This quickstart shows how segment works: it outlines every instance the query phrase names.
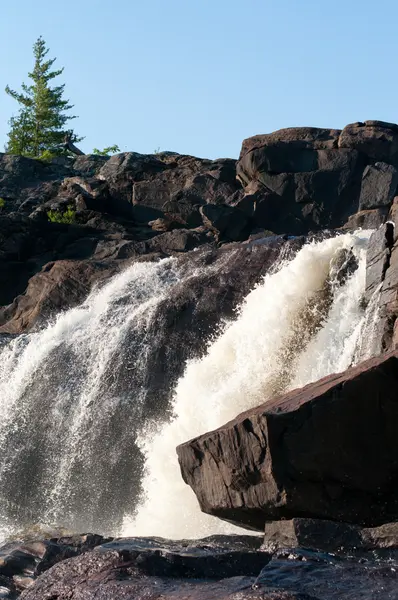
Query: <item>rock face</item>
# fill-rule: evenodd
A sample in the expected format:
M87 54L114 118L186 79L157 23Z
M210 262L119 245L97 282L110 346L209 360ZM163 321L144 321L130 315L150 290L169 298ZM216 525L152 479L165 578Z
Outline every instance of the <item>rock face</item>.
M378 121L368 121L347 126L343 131L311 128L296 128L284 129L267 135L257 136L244 141L237 169L237 175L246 191L243 201L249 196L255 204L255 213L258 204L265 204L268 208L257 215L256 221L259 226L268 228L278 233L286 231L298 233L330 227L341 227L350 216L360 211L389 206L397 190L398 136L398 126Z
M222 244L244 240L262 231L272 234L304 235L327 228L378 227L387 220L398 183L398 125L376 121L347 125L344 131L301 127L281 130L270 134L255 136L244 141L239 161L230 159L206 160L170 152L148 155L130 152L108 157L86 155L74 159L58 158L49 163L0 153L0 196L4 201L0 214L0 307L0 331L13 333L29 329L58 308L67 308L82 300L94 284L118 271L128 261L157 258L187 251L204 244ZM70 225L48 222L49 210L62 214L68 207L75 213L75 221ZM385 291L384 299L388 336L392 339L390 314L395 314L390 292ZM392 342L387 340L382 343L389 348ZM63 285L72 292L61 292Z
M240 525L262 530L265 521L298 517L309 517L375 526L398 518L398 504L395 492L398 483L396 466L398 459L398 353L368 361L339 375L332 375L308 386L242 414L216 431L205 434L178 447L177 451L183 478L193 489L203 511Z

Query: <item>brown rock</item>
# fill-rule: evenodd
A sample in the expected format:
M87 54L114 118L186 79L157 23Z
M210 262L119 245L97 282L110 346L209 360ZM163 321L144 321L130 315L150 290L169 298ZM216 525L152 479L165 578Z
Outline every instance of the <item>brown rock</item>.
M398 548L398 522L389 523L373 528L366 528L346 523L316 519L304 518L295 518L290 520L272 521L265 523L265 532L263 548L267 551L284 548L293 548L297 547L306 548L329 552L358 550L367 551L386 548L394 549Z
M344 128L340 135L338 143L338 148L350 148L355 149L365 154L374 161L381 161L393 164L396 164L398 157L398 125L386 123L379 121L367 121L364 123L356 123L348 125Z
M398 171L392 165L381 162L378 162L373 165L369 165L365 168L362 179L362 183L359 204L359 210L364 210L376 208L382 206L389 206L391 203L396 193L398 184Z
M395 492L398 483L396 466L398 459L398 353L392 354L365 362L341 374L333 375L242 414L222 427L179 446L177 452L184 480L192 487L203 511L240 525L261 530L266 520L299 517L327 519L375 526L398 518L398 503Z

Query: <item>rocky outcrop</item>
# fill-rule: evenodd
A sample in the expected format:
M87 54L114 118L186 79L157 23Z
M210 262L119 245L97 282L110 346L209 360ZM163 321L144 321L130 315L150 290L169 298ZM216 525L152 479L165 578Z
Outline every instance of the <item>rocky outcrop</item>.
M398 353L392 354L365 362L341 374L329 376L315 383L248 411L222 427L179 446L177 450L183 478L193 489L203 511L240 525L262 531L265 521L298 517L308 517L374 526L398 519L398 503L396 498L398 449Z
M367 121L347 126L343 131L312 128L297 128L283 129L274 133L250 138L244 141L237 169L237 174L246 192L241 202L245 203L247 197L251 198L257 207L258 202L268 206L257 215L256 223L277 233L284 232L299 233L330 227L340 227L356 212L389 206L397 190L398 142L398 126L378 121ZM378 211L377 216L381 216L384 212Z
M396 192L398 173L398 126L377 121L348 125L343 131L302 127L281 130L270 134L255 136L244 141L239 162L230 159L206 160L170 152L148 155L129 152L110 157L85 155L72 158L56 158L51 163L0 153L0 197L4 200L0 209L0 303L0 326L4 332L26 330L53 309L66 308L85 297L93 284L117 272L124 261L141 260L144 255L151 259L189 250L204 244L221 244L246 240L257 233L299 235L328 228L378 227L386 221ZM47 222L49 210L61 214L69 208L76 217L71 225ZM390 314L394 313L389 292L385 291L383 301L389 330L393 326ZM59 299L54 299L54 285L45 281L50 271L57 286L73 289L68 303L68 293L58 292ZM55 265L55 261L76 261L76 265ZM39 287L43 289L35 307L33 298ZM382 343L389 348L392 342L387 340ZM18 297L26 292L27 299ZM46 289L51 297L46 301Z

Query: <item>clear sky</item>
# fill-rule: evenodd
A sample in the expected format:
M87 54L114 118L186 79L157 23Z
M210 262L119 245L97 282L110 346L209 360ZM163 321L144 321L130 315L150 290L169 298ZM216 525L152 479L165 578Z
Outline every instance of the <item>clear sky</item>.
M57 57L56 65L66 67L61 81L66 84L66 95L72 102L79 117L74 123L75 131L86 138L81 145L86 153L96 147L118 144L123 151L152 152L157 148L213 158L238 155L243 138L283 127L305 125L340 128L352 121L376 119L398 122L398 0L185 0L8 0L3 0L0 15L0 150L6 141L7 121L16 110L16 103L2 92L6 84L18 89L32 66L32 43L42 34L50 48L50 57Z

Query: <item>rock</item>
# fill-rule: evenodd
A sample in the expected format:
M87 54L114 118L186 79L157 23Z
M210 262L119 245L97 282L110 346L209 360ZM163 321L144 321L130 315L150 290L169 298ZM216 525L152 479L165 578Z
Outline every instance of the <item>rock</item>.
M100 170L99 177L109 183L111 196L120 215L122 211L128 211L131 203L135 206L144 206L181 216L185 221L190 223L191 213L195 211L195 207L208 202L225 203L240 187L235 178L235 161L228 159L221 159L213 161L175 154L143 155L136 153L126 153L112 156ZM196 220L192 226L196 226L200 223Z
M266 197L267 208L261 219L255 217L256 225L270 229L279 233L302 234L321 229L340 226L348 219L349 215L357 210L362 174L367 158L355 149L337 148L337 141L340 132L310 128L285 129L265 136L258 136L244 141L239 161L237 165L237 176L245 187L245 207L248 206L247 196L255 195L259 201L261 194ZM279 203L275 197L279 196Z
M171 215L167 215L163 218L159 218L153 221L151 221L147 224L155 231L160 232L165 232L170 231L174 229L179 229L184 228L184 223L182 219L176 218Z
M284 600L315 600L312 596L275 586L271 588L257 583L256 577L270 560L270 555L255 548L252 540L240 536L229 540L229 549L216 535L211 538L198 541L194 544L187 542L170 542L158 539L122 539L103 545L92 551L59 563L39 577L32 586L21 595L21 600L43 600L53 598L60 600L96 599L101 600L115 599L140 600L174 599L197 600L201 598L233 599Z
M354 550L370 551L387 548L398 549L398 522L388 523L378 527L366 528L346 523L308 518L295 518L290 520L272 521L266 522L263 549L269 552L277 549L298 547L319 550L327 552L356 551Z
M369 165L365 168L362 179L362 183L359 204L359 210L366 210L390 205L396 193L398 184L398 171L391 165L382 162L378 162L373 165Z
M380 161L396 165L398 158L398 125L386 123L381 121L367 121L364 123L355 123L346 126L340 134L338 144L339 148L349 148L354 149L367 155L373 162Z
M201 207L200 210L204 225L216 233L218 241L237 241L246 239L251 229L251 225L249 220L245 213L234 207L225 205L208 204Z
M19 541L7 542L0 545L0 585L4 587L5 596L1 595L2 591L0 586L0 597L15 598L24 590L32 586L36 577L57 563L68 558L78 556L103 543L109 542L111 538L90 534L79 535L49 538L43 540L33 538L26 541Z
M392 222L387 222L372 234L369 240L366 261L366 274L365 299L369 302L376 289L381 286L385 278L386 272L389 266L391 254L391 249L393 244L394 228Z
M243 141L240 158L254 149L268 145L274 145L280 143L291 144L299 148L312 148L316 149L337 148L339 136L341 132L340 130L313 128L315 127L293 127L276 131L270 134L259 135L248 138Z
M350 230L355 230L359 228L366 229L378 229L385 221L388 214L388 207L380 207L375 209L369 210L360 211L352 215L350 215L347 221L342 228Z
M398 483L396 465L398 458L398 353L393 353L363 363L340 374L330 376L244 413L222 427L179 446L177 452L184 481L192 487L203 511L242 526L262 530L265 521L298 517L307 517L325 519L369 526L376 526L398 518L398 502L394 491Z

